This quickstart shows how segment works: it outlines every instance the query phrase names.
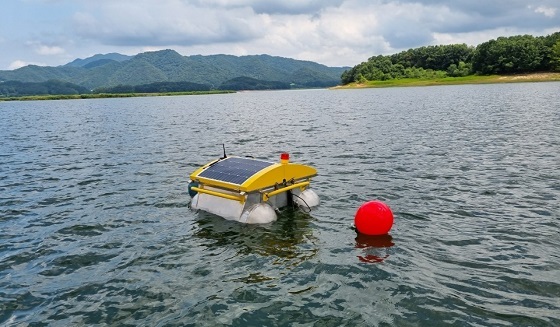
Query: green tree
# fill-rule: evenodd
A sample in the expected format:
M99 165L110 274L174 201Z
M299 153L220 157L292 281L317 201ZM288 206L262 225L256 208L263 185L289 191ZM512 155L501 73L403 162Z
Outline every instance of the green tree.
M560 32L558 32L545 36L539 37L541 40L543 48L544 57L541 65L540 70L544 70L548 71L555 70L554 58L553 49L556 43L560 41Z
M358 74L358 76L356 82L357 82L362 84L367 82L367 80L362 74Z
M397 79L405 77L405 67L401 64L395 64L391 66L391 77Z
M552 47L550 64L551 62L551 67L553 70L560 71L560 40L558 40Z
M521 36L500 37L496 40L491 40L481 44L477 48L473 60L473 68L478 72L484 74L517 73L529 72L534 71L542 67L542 63L545 56L544 45L541 39L528 35Z
M452 64L448 67L447 72L448 76L455 77L466 76L470 74L471 74L471 69L472 65L470 63L466 63L462 61L460 61L458 65Z
M393 64L402 64L405 68L412 67L421 67L425 69L442 70L444 71L452 64L458 65L460 61L466 62L470 61L474 52L474 48L470 47L465 44L453 44L449 45L442 45L422 47L414 49L410 49L394 55L390 57Z

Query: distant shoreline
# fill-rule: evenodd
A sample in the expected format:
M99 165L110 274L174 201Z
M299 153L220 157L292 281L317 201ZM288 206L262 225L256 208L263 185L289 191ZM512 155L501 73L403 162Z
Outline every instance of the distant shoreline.
M110 93L88 94L57 95L34 95L14 97L0 97L0 102L5 101L27 101L50 100L58 100L81 99L90 99L113 98L142 97L166 96L189 95L221 94L235 93L235 91L227 91L217 90L215 91L199 91L177 92L151 93Z
M434 86L445 85L489 84L510 83L533 82L543 82L560 81L560 72L543 72L539 73L518 74L510 75L471 75L463 77L450 77L431 79L418 79L410 78L386 80L387 81L369 81L365 83L352 83L341 86L331 87L327 89L335 90L373 88L400 87ZM166 92L162 93L110 93L88 94L58 95L34 95L15 97L0 97L0 102L5 101L28 101L51 100L86 99L115 98L140 97L171 96L185 95L226 94L235 93L238 91L228 91L217 90L213 91Z
M560 81L560 72L542 72L540 73L517 74L511 75L471 75L463 77L450 77L430 79L418 79L410 78L386 80L387 81L368 81L365 83L351 83L346 85L333 87L330 89L349 89L372 88L397 87L420 86L454 85L473 84L486 84L509 83L532 82L541 82Z

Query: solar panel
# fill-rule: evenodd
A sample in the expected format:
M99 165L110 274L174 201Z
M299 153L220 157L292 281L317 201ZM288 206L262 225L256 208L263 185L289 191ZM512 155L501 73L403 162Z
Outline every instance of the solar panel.
M230 183L240 185L256 173L265 168L275 164L271 162L248 158L231 157L219 161L210 166L197 175L201 177Z

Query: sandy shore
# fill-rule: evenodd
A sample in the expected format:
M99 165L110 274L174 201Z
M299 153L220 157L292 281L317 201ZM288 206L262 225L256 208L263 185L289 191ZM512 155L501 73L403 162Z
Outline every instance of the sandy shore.
M348 89L365 88L388 87L424 86L445 85L468 84L481 84L504 83L527 82L537 82L560 81L560 72L541 72L537 73L520 74L506 75L471 75L464 77L451 77L435 79L396 79L384 81L372 81L364 83L353 83L346 85L341 85L331 88L334 89Z

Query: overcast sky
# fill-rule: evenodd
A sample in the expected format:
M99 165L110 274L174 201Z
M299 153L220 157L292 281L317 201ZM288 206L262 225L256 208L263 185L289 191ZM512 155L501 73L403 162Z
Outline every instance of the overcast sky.
M458 43L476 45L497 37L524 34L547 35L560 30L560 0L404 0L398 1L376 0L103 0L2 0L0 24L0 70L13 69L29 64L55 66L65 64L77 58L85 58L98 53L116 52L129 55L161 49L173 49L183 55L210 54L252 55L265 54L313 61L330 66L354 66L374 55L394 53L419 46Z

